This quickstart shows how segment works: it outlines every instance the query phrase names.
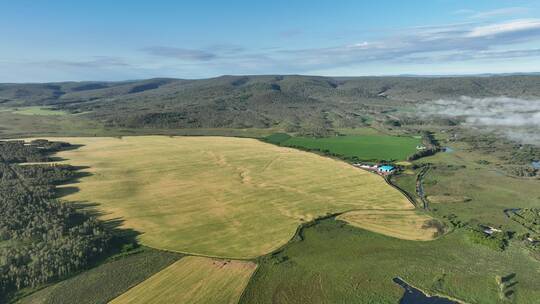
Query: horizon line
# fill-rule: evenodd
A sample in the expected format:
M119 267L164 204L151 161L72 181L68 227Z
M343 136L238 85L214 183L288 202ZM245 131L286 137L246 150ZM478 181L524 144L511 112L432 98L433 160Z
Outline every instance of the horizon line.
M117 83L124 82L132 82L157 79L186 80L203 80L216 79L226 77L252 77L285 76L315 77L332 78L377 78L394 77L417 78L440 78L479 77L493 77L516 76L540 76L540 71L538 72L523 72L479 73L467 73L445 74L416 74L412 73L396 74L368 75L345 76L331 75L322 75L300 74L293 73L289 74L226 74L210 77L191 78L171 77L161 77L159 76L147 78L142 78L118 80L72 80L50 81L32 81L10 82L0 82L0 84L35 84L58 83L72 83L95 82Z

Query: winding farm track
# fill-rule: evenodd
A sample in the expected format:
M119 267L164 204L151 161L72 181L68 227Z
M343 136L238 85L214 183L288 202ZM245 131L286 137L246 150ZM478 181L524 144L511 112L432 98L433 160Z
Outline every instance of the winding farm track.
M408 192L404 190L397 185L392 182L389 177L384 177L384 179L387 184L401 192L409 201L416 209L417 207L417 203Z

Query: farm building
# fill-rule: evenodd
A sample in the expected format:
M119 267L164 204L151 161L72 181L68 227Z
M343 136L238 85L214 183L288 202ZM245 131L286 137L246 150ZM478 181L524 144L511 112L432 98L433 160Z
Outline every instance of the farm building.
M391 172L395 171L395 167L390 165L380 165L377 170L381 173L386 174L393 173Z
M365 164L357 163L352 165L354 165L354 166L368 170L376 170L377 168L377 166L375 165Z
M491 235L496 232L502 232L502 230L501 229L493 228L495 227L481 225L482 229L483 227L483 232L488 235Z
M355 163L354 166L377 173L381 175L388 175L393 173L396 171L396 167L395 167L391 165L375 165L359 163Z

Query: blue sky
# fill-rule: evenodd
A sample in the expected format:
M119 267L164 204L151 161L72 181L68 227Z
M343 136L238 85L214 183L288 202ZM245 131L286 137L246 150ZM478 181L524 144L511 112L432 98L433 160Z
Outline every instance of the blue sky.
M540 1L500 0L436 0L320 1L314 0L234 1L169 1L105 0L79 1L0 0L0 82L35 82L77 80L121 80L157 77L202 78L230 74L300 74L342 76L415 74L427 75L524 72L540 72Z

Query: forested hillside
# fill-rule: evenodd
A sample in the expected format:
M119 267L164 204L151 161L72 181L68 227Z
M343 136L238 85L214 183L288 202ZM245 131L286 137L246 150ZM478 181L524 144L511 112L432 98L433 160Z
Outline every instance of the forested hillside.
M40 84L0 84L0 103L4 106L14 107L19 106L47 105L73 113L82 113L83 117L99 121L108 127L147 128L261 128L276 127L292 131L307 130L311 132L333 128L361 126L371 119L391 120L393 111L422 102L445 98L455 98L460 96L479 97L504 96L525 98L540 97L540 76L454 77L419 78L415 77L373 77L339 78L303 76L224 76L218 78L198 80L159 79L119 82L75 82Z

